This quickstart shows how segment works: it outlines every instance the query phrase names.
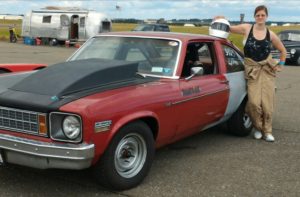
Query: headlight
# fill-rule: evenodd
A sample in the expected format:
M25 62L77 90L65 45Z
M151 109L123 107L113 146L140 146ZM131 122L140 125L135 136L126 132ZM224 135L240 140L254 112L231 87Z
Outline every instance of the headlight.
M74 116L67 116L64 118L63 125L63 131L66 136L67 137L72 140L76 139L79 135L81 131L81 127L80 122L78 118Z
M82 127L82 121L80 116L76 114L67 113L61 112L51 112L50 115L49 119L50 119L49 123L50 127L50 138L56 141L60 141L76 143L80 143L82 140Z
M296 52L296 48L295 50L294 48L290 50L290 52L291 54L295 54Z

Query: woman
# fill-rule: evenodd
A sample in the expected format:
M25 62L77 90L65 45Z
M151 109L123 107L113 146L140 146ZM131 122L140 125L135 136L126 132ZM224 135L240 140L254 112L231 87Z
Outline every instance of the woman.
M269 142L274 142L274 137L272 134L272 117L274 104L275 84L276 71L281 71L283 65L284 65L286 57L286 49L276 34L268 29L266 26L266 22L268 15L268 11L265 5L257 6L254 13L255 24L242 24L234 26L230 26L230 32L244 35L243 45L244 43L245 67L245 77L247 80L248 102L246 107L246 111L249 115L254 125L254 138L259 139L265 138L264 139ZM270 54L271 50L271 44L281 52L279 63L273 60ZM225 18L219 16L215 18Z

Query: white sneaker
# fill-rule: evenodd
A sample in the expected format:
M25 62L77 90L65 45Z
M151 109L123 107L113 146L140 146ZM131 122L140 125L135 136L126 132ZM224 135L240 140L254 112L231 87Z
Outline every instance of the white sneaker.
M254 132L255 130L254 134L254 138L257 139L262 139L262 135L261 131L259 131L255 129Z
M271 134L266 134L264 137L265 141L270 142L274 142L275 140L274 136Z

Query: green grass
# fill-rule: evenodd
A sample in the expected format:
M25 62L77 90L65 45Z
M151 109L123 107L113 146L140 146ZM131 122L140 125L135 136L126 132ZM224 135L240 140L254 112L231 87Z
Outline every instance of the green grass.
M20 20L0 20L0 24L2 25L6 25L6 27L4 27L0 26L0 40L8 40L9 36L8 27L8 25L12 24L16 24L17 26L16 30L19 35L21 34L21 27L22 21ZM171 33L172 32L188 33L199 34L203 34L207 35L208 33L208 27L194 27L174 26L170 26ZM138 24L126 23L113 23L112 27L112 31L130 31ZM229 38L228 39L234 43L237 47L241 49L243 48L242 43L243 36L235 34L230 34ZM283 30L292 29L299 29L300 31L300 26L289 26L285 27L281 26L277 26L275 27L269 27L270 29L276 33L277 33Z
M9 35L8 26L11 25L15 24L17 28L16 29L17 34L19 35L21 34L21 30L22 20L6 20L0 19L0 40L9 40Z
M207 35L208 33L208 27L194 27L176 26L169 26L172 33L173 32L188 33L199 34L203 34ZM133 29L137 24L115 23L114 22L112 29L112 31L129 31ZM242 35L234 34L230 34L228 38L228 39L240 49L242 50L243 46L242 43L243 37ZM269 27L270 31L271 30L275 33L277 33L283 30L294 29L299 29L300 31L300 26L289 26L285 27L281 26L277 26L273 27Z

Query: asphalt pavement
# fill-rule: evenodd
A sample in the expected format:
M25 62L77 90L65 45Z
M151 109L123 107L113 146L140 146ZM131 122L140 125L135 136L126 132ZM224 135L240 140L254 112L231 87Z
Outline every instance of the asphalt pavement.
M133 189L120 192L113 192L100 187L92 177L90 170L77 171L59 170L40 170L14 165L0 166L0 196L47 196L122 196L137 197L141 196L158 197L163 196L167 197L196 196L252 196L295 197L300 196L300 103L300 66L286 66L282 72L278 74L277 83L276 104L273 122L273 132L276 139L275 143L269 143L262 140L255 140L250 136L241 138L228 135L219 128L211 129L157 150L154 162L149 174L141 184ZM74 52L75 48L36 46L29 46L21 44L13 44L0 42L0 63L42 63L53 64L63 61Z

